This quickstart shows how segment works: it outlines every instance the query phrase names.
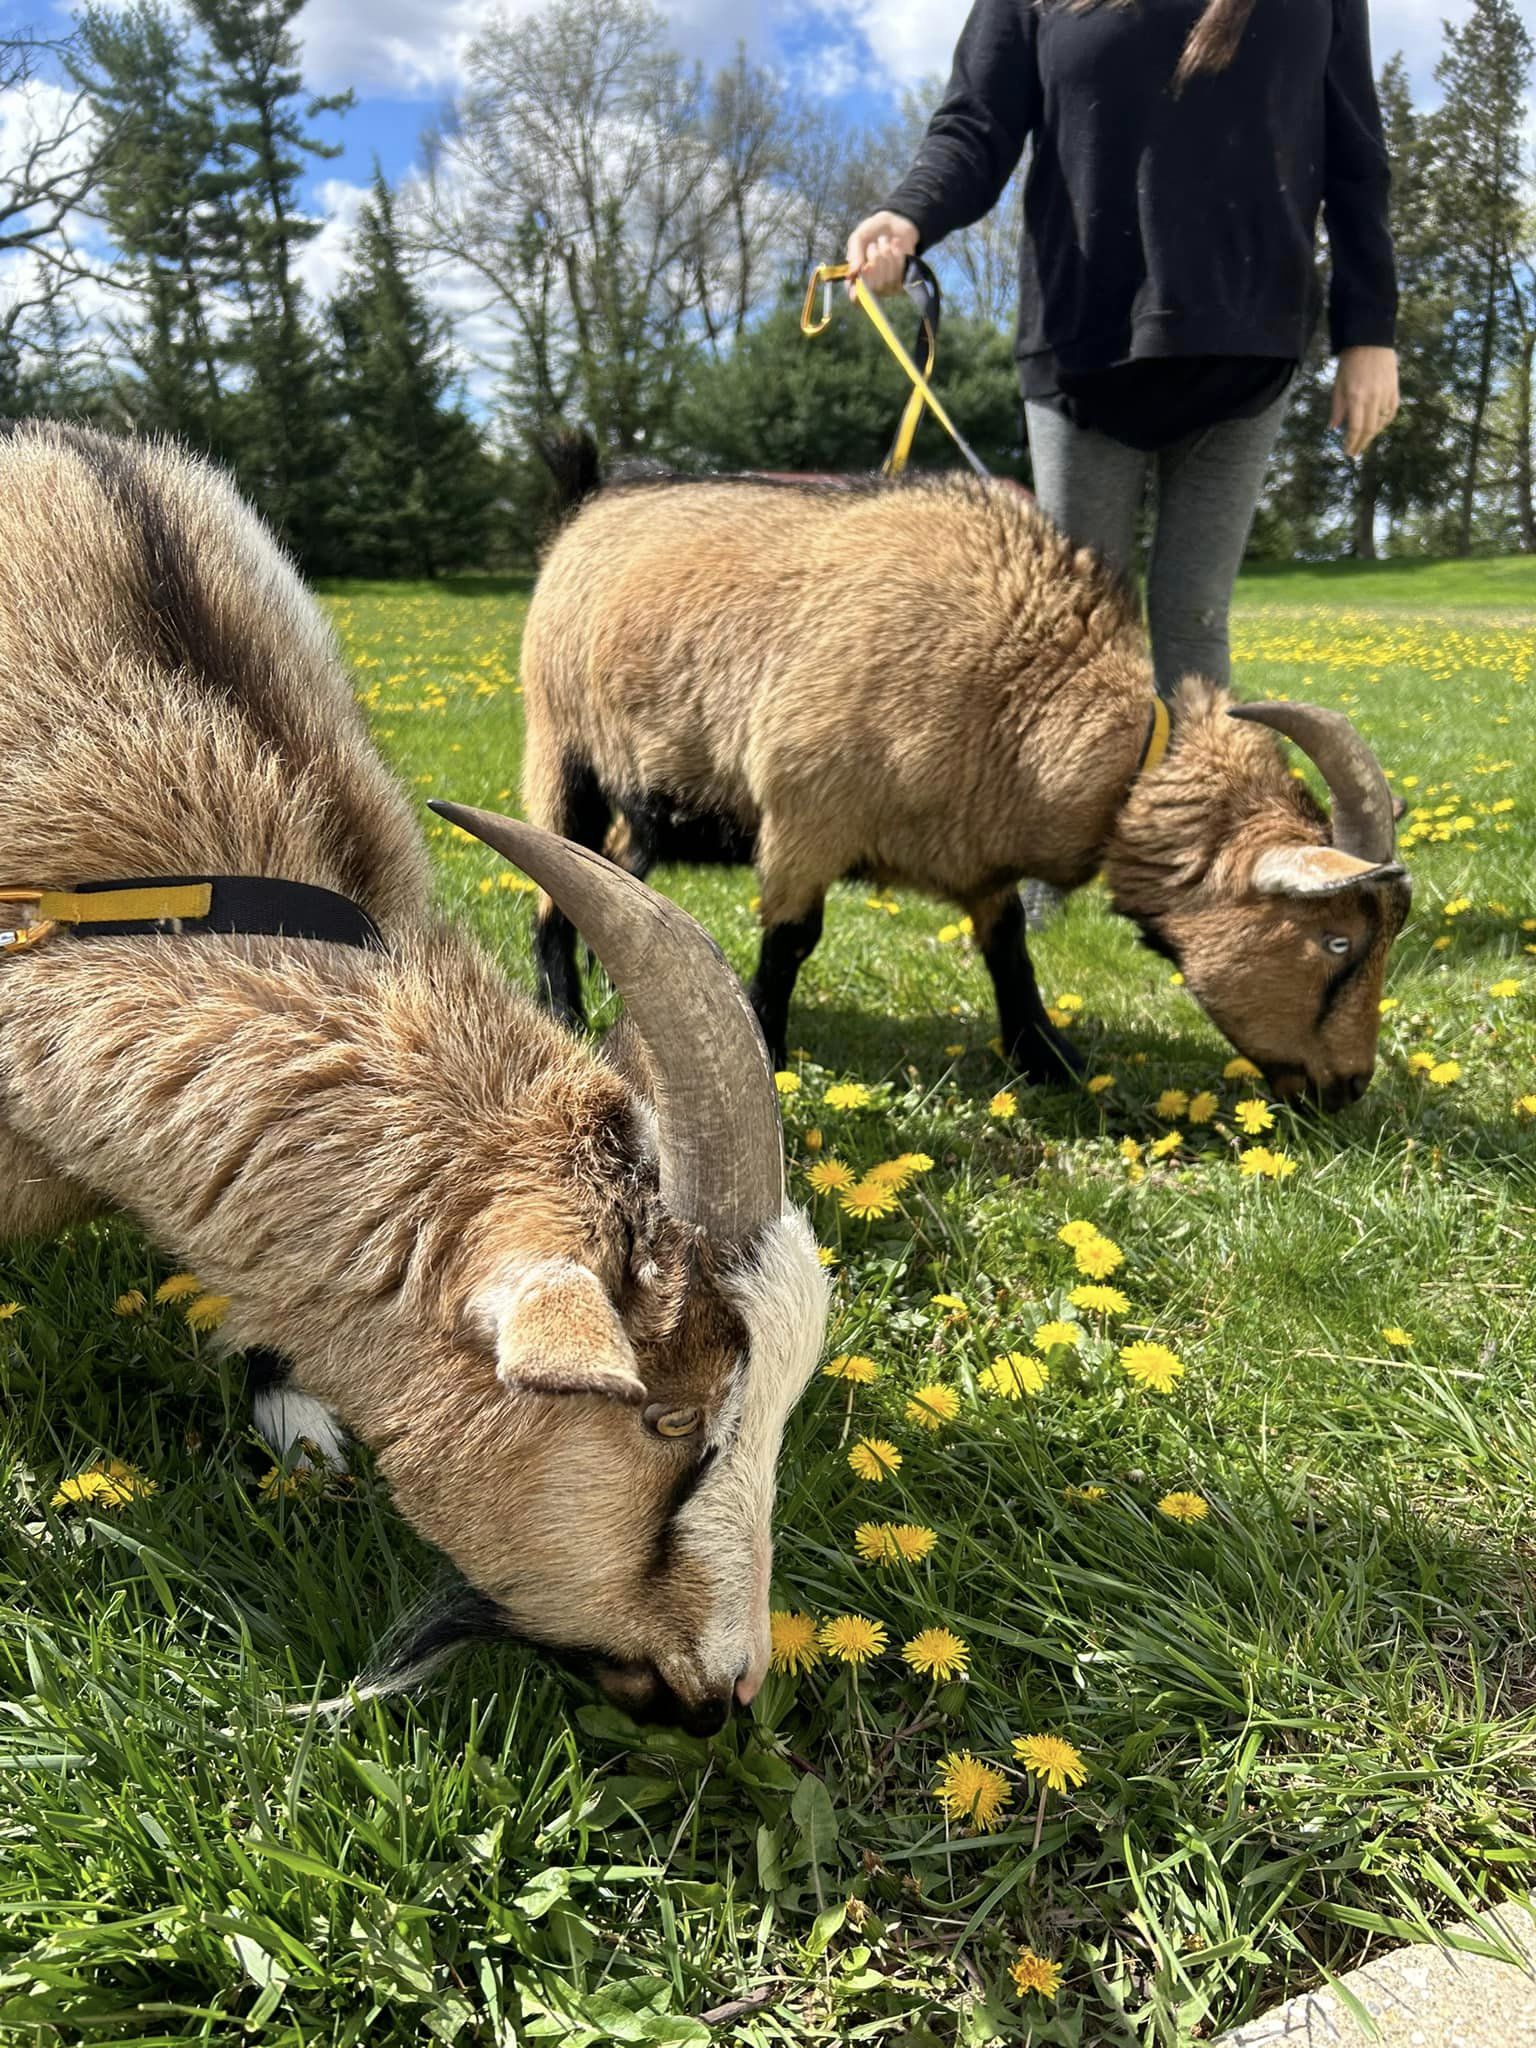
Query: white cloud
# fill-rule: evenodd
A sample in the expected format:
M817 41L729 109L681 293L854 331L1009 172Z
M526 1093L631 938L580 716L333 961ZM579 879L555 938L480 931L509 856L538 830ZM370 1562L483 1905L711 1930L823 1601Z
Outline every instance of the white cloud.
M368 194L368 187L331 177L321 182L314 191L314 210L324 221L319 233L305 245L295 267L300 281L314 304L321 303L333 293L350 257L349 247L359 211Z
M416 0L375 0L363 7L355 0L310 0L295 25L303 40L309 81L326 90L351 85L361 92L404 96L446 91L462 77L466 49L480 29L495 18L515 20L536 10L537 0ZM740 0L728 10L717 0L675 0L663 10L683 53L711 65L725 60L742 41L759 56L769 54L768 0Z

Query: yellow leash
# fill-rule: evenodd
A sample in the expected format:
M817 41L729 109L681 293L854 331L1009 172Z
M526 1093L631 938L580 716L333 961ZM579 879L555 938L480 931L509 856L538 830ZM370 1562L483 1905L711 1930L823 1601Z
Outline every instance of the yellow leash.
M933 391L930 382L937 351L937 311L924 315L923 330L926 348L925 366L920 369L893 329L881 306L860 277L854 280L853 296L913 385L891 450L883 466L884 475L900 476L907 463L915 433L924 409L930 410L950 436L974 474L986 480L990 476ZM814 338L830 325L832 286L850 276L849 264L819 265L809 280L801 317L801 333ZM925 266L913 265L915 276L928 286L936 310L936 287ZM824 295L821 316L816 318L815 299L819 287Z

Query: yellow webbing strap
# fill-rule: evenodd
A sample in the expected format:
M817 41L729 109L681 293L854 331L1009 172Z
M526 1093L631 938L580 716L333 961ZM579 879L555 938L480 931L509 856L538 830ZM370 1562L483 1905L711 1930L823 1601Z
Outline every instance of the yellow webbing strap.
M142 921L202 919L209 914L212 900L212 884L206 883L139 887L82 892L62 891L43 892L39 901L39 918L72 926Z
M939 420L974 473L983 478L990 476L933 391L929 382L936 355L936 335L926 321L927 361L921 371L895 332L879 303L860 277L854 280L853 297L902 368L913 387L899 425L896 440L884 466L884 474L898 476L905 467L921 414L925 407ZM830 321L831 285L850 276L849 264L819 265L809 280L801 318L801 331L810 337L822 333ZM815 298L819 288L824 294L821 318L815 316Z
M1153 705L1151 728L1138 774L1147 774L1159 767L1167 752L1171 731L1171 720L1168 705L1161 696L1155 696Z

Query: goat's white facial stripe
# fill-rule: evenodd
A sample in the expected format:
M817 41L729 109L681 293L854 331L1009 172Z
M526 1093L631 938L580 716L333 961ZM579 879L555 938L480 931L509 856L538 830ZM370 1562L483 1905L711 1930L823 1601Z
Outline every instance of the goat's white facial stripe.
M776 1469L784 1424L815 1370L825 1331L828 1289L808 1223L797 1211L788 1210L763 1236L751 1268L725 1281L725 1291L747 1325L751 1342L745 1370L737 1374L712 1436L722 1445L712 1467L679 1514L676 1529L680 1550L707 1570L711 1608L698 1633L698 1652L704 1678L725 1688L766 1656L767 1600Z

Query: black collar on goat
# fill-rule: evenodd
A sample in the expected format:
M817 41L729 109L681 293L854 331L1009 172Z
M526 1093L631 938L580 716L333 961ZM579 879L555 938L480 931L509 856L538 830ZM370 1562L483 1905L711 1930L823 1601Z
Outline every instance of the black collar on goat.
M20 887L0 890L0 903L31 909L34 916L0 932L0 952L29 950L63 927L80 936L166 935L190 931L239 936L282 936L384 950L384 939L366 910L346 896L316 885L257 876L182 876L87 882L67 891Z

